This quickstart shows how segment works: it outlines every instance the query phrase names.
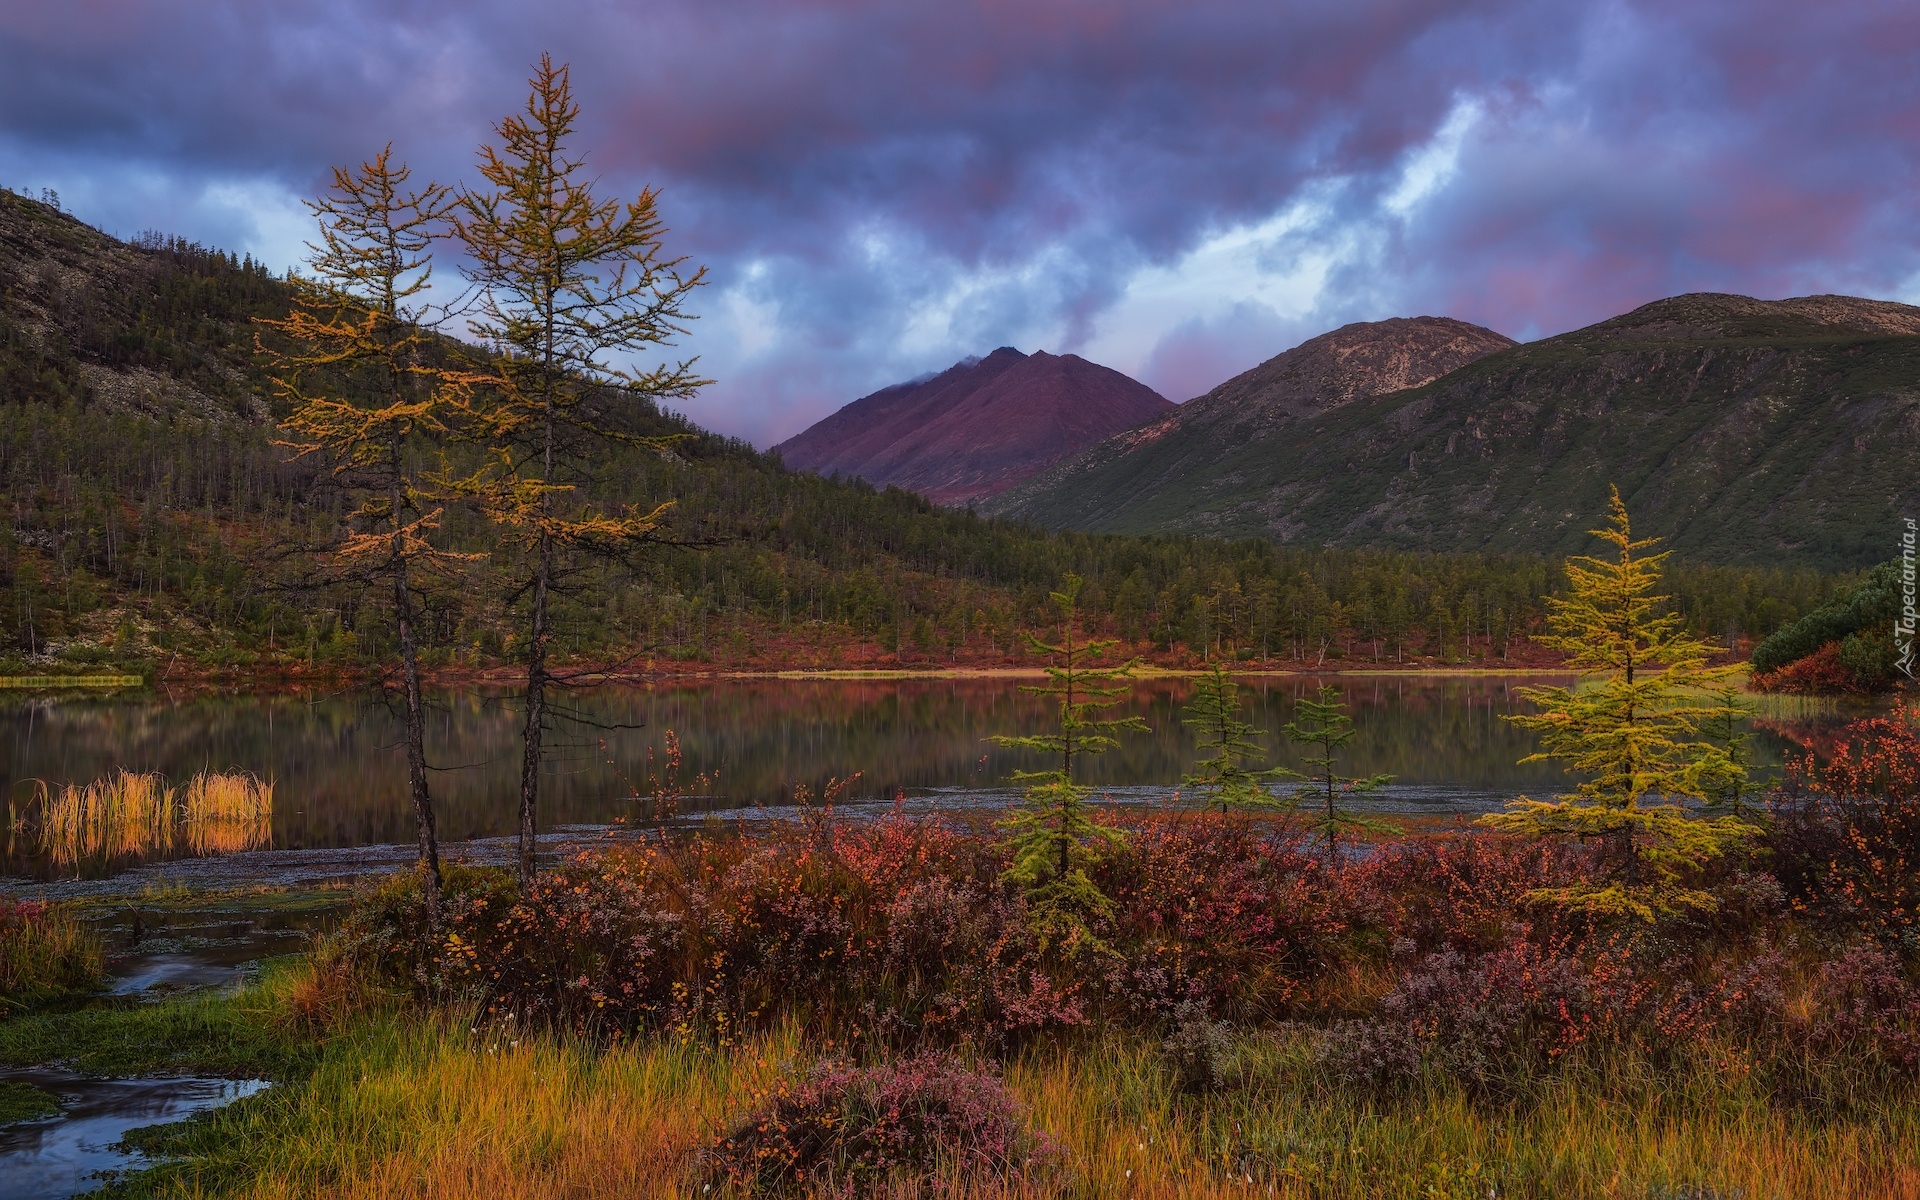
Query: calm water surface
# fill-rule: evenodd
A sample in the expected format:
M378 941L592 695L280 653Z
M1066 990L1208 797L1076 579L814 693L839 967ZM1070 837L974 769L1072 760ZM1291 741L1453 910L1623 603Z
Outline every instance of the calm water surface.
M57 1116L0 1129L0 1200L58 1200L104 1187L103 1173L147 1166L146 1158L121 1146L124 1135L137 1128L175 1122L261 1092L270 1085L265 1081L198 1078L92 1079L53 1067L0 1072L0 1080L30 1084L58 1097L63 1109Z
M641 815L634 794L648 790L648 750L658 757L671 730L682 749L683 813L750 819L780 812L802 783L817 791L830 779L859 775L841 803L846 811L875 811L902 795L912 808L979 809L1002 806L1019 795L1007 778L1017 768L1041 765L1035 756L994 746L991 736L1042 730L1051 718L1047 703L1006 678L878 681L796 680L685 681L575 692L563 698L569 717L555 722L542 788L542 829L592 829ZM160 772L177 782L202 769L250 771L275 782L271 851L285 861L358 847L403 846L412 836L397 715L377 699L218 696L181 700L30 702L0 712L0 787L12 805L23 806L37 781L86 782L120 768ZM1358 729L1340 768L1351 774L1391 773L1396 781L1374 804L1385 812L1433 816L1485 812L1517 794L1550 792L1565 776L1552 764L1519 764L1536 746L1533 736L1501 718L1528 708L1515 689L1557 678L1399 676L1253 678L1242 683L1250 721L1273 732L1291 718L1296 700L1326 682L1341 690ZM523 711L512 694L463 690L434 695L427 745L442 838L455 843L507 836L514 828ZM1124 804L1166 802L1195 758L1193 740L1178 713L1192 686L1185 680L1158 680L1137 685L1122 710L1143 716L1152 732L1127 736L1118 750L1088 762L1087 779ZM16 839L6 845L5 873L43 879L56 872ZM1762 728L1756 749L1762 764L1777 765L1786 740ZM1270 762L1299 766L1300 758L1274 733ZM89 867L95 875L130 865L122 862Z

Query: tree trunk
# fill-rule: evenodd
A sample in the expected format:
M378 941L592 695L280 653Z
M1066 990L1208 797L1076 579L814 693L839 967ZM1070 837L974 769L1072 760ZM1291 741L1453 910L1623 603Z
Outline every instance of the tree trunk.
M1330 863L1336 860L1336 811L1335 792L1331 762L1329 761L1327 781L1326 827L1327 835L1327 847ZM1328 753L1331 759L1332 752L1330 747Z
M419 864L423 871L423 887L430 919L437 928L440 920L441 869L438 855L436 819L429 792L424 753L424 711L405 560L395 566L395 599L399 640L402 659L406 712L406 751L410 788L419 842Z
M423 876L422 886L430 923L437 929L441 915L441 881L436 822L429 791L424 756L424 706L422 700L404 536L403 491L400 469L402 448L396 435L389 444L393 472L389 482L389 518L392 528L393 577L395 617L401 657L405 707L405 744L410 790L419 844L418 864Z
M553 550L550 536L543 534L540 543L540 560L534 586L532 616L532 633L526 698L527 708L520 793L517 876L522 892L530 888L534 877L536 828L535 813L538 791L538 775L542 754L546 675L545 667L548 615L548 589L553 567Z

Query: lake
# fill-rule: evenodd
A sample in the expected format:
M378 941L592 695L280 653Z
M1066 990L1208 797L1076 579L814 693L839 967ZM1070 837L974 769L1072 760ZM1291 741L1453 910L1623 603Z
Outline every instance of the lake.
M1034 754L996 747L991 736L1044 730L1052 716L1047 700L1020 690L1029 680L997 678L679 680L568 692L552 733L542 788L542 830L581 833L642 816L650 747L658 764L670 731L681 748L682 821L751 819L789 812L796 785L819 790L831 779L859 775L841 799L843 812L878 812L899 798L910 808L978 812L1017 800L1012 770L1043 765ZM393 847L386 857L403 858L413 837L396 712L374 695L261 696L24 701L0 712L0 782L11 805L24 806L38 781L82 783L120 769L161 772L176 783L203 769L248 771L274 782L270 849L285 862L367 847ZM1249 720L1269 732L1270 761L1299 767L1301 760L1277 735L1300 696L1330 682L1349 704L1357 732L1341 763L1343 774L1390 773L1396 780L1370 806L1378 811L1431 818L1489 811L1514 795L1550 793L1565 777L1552 763L1520 764L1538 746L1533 736L1501 718L1528 708L1516 689L1569 677L1391 675L1249 677L1241 683ZM501 690L435 692L426 743L443 841L480 844L513 833L523 715L515 695ZM1138 682L1120 710L1143 717L1152 731L1124 736L1120 749L1088 761L1085 778L1123 805L1169 803L1194 758L1193 738L1179 716L1191 682L1170 678ZM15 838L7 843L5 872L16 878L107 874L137 864L138 855L58 869ZM1763 727L1754 746L1761 765L1777 766L1789 740Z

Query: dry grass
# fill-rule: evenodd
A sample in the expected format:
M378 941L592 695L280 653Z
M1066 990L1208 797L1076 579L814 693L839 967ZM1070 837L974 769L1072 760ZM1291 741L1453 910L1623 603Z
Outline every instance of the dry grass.
M992 1179L900 1179L882 1195L950 1198L1133 1197L1359 1197L1480 1200L1490 1196L1651 1200L1656 1197L1920 1198L1920 1110L1903 1101L1842 1120L1818 1120L1772 1106L1712 1064L1646 1079L1566 1080L1525 1108L1484 1107L1445 1085L1392 1103L1361 1101L1320 1085L1302 1039L1285 1033L1239 1043L1236 1088L1209 1097L1178 1094L1153 1042L1131 1037L1032 1052L1007 1067L1008 1085L1062 1154L1054 1174L1018 1183ZM721 1186L703 1194L696 1155L784 1069L802 1069L814 1054L792 1027L719 1051L662 1040L598 1051L576 1042L469 1028L443 1019L410 1024L383 1017L337 1039L312 1084L256 1111L228 1134L246 1183L187 1194L339 1199L726 1196Z
M1711 1075L1676 1075L1644 1089L1568 1081L1528 1109L1477 1106L1447 1086L1388 1104L1359 1101L1317 1086L1302 1045L1265 1040L1242 1047L1246 1086L1211 1098L1182 1097L1170 1090L1150 1046L1120 1041L1090 1052L1046 1054L1014 1065L1009 1080L1030 1105L1036 1122L1071 1149L1080 1172L1073 1194L1090 1196L1479 1198L1484 1197L1832 1197L1920 1198L1920 1114L1910 1106L1853 1121L1822 1124L1770 1107L1763 1098L1742 1096ZM1684 1096L1689 1083L1708 1095Z
M182 789L169 788L159 774L124 771L84 785L38 786L30 812L36 824L38 849L62 867L89 860L165 854L179 847L197 855L232 853L270 845L273 785L245 773L199 773ZM15 814L16 835L25 823L25 815Z
M93 857L116 857L165 848L171 844L175 812L175 794L158 775L124 771L82 786L70 784L56 789L42 782L35 790L42 850L62 865Z

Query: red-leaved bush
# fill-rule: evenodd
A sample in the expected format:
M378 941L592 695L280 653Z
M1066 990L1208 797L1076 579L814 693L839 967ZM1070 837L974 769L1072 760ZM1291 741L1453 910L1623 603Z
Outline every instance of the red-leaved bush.
M1388 909L1386 920L1407 951L1492 951L1519 939L1552 935L1553 912L1528 907L1526 896L1535 890L1571 884L1593 867L1588 853L1580 846L1468 834L1410 840L1384 845L1362 865L1369 891Z
M1920 992L1907 977L1897 959L1877 946L1856 946L1820 968L1812 1017L1801 1033L1810 1050L1823 1055L1845 1052L1864 1053L1911 1075L1920 1075Z
M1574 1062L1594 1066L1629 1049L1641 1060L1661 1064L1692 1048L1712 1043L1743 1048L1757 1062L1800 1070L1809 1062L1842 1060L1908 1077L1920 1076L1920 995L1895 958L1875 946L1855 946L1817 968L1801 1007L1788 1003L1795 984L1787 957L1771 949L1749 957L1723 956L1704 962L1683 954L1651 962L1647 952L1661 947L1620 941L1584 955L1520 942L1472 958L1451 950L1431 955L1381 999L1372 1017L1333 1023L1322 1035L1319 1057L1337 1080L1383 1091L1410 1084L1427 1068L1449 1075L1478 1095L1516 1094L1529 1081Z
M1106 964L1106 992L1138 1016L1164 1017L1195 1001L1212 1011L1242 1017L1279 1016L1307 982L1324 973L1342 954L1355 931L1379 923L1380 908L1359 874L1330 869L1326 859L1293 838L1262 833L1243 819L1192 814L1128 824L1128 840L1103 863L1095 878L1116 904L1111 941L1115 951Z
M1047 949L1031 929L1021 892L1001 879L1006 861L995 839L958 833L940 821L894 817L863 825L829 822L764 835L648 841L586 854L539 876L527 895L516 894L503 874L462 869L448 873L444 927L429 930L411 879L400 879L363 901L344 934L355 958L426 992L475 994L490 1012L616 1038L648 1028L723 1038L784 1011L845 1031L895 1040L1004 1044L1105 1016L1152 1024L1168 1022L1183 1005L1247 1020L1279 1015L1383 912L1361 872L1337 870L1284 834L1258 832L1242 820L1200 816L1130 822L1126 843L1097 872L1115 906L1100 922L1098 949Z
M761 1097L705 1155L710 1174L756 1193L807 1184L810 1194L860 1194L896 1175L926 1176L939 1167L963 1178L974 1171L1004 1179L1044 1167L1054 1156L1044 1140L1027 1130L1021 1111L998 1078L939 1053L923 1053L897 1063L863 1068L824 1062L800 1079L783 1079Z
M1920 704L1909 699L1889 714L1852 721L1838 734L1825 764L1808 754L1788 761L1788 789L1775 805L1771 866L1798 906L1854 926L1900 949L1908 958L1920 958Z
M1827 643L1814 652L1772 671L1758 672L1753 676L1752 683L1756 690L1763 692L1804 695L1847 695L1864 693L1870 689L1842 662L1839 641Z

